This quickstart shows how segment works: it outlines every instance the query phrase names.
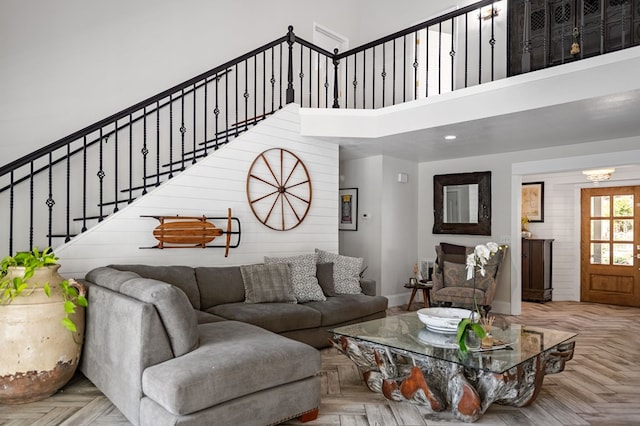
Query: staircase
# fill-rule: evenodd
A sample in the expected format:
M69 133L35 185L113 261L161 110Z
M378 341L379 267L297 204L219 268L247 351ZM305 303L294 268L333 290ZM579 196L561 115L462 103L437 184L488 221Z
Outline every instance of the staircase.
M316 108L380 108L492 81L507 76L508 58L496 57L496 44L506 43L507 34L496 31L495 14L482 14L495 2L484 0L344 52L329 52L297 37L290 26L285 35L239 57L140 102L0 168L0 240L9 254L34 247L60 246L210 155L290 103Z

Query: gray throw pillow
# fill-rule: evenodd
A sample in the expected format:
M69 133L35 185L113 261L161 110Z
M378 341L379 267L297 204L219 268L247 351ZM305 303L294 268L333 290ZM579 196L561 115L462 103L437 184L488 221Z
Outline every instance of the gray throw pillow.
M288 264L256 264L254 265L241 265L240 268L245 290L245 303L265 303L270 302L293 303L298 303L294 294L290 276L290 270Z
M359 275L362 268L363 258L350 257L332 253L319 249L315 249L318 259L318 263L334 263L334 268L333 274L336 294L361 294L360 279Z
M326 298L320 286L316 277L316 256L314 253L288 257L264 257L265 264L280 263L284 263L289 265L291 273L291 280L295 296L298 302L302 303L310 301L325 301Z
M316 275L319 284L325 296L330 297L335 296L335 288L333 274L333 263L329 262L330 263L320 263L316 264L317 272L316 270Z

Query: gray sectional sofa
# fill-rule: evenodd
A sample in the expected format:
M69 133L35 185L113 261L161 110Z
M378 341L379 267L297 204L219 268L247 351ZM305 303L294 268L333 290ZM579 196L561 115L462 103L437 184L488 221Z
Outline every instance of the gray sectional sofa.
M247 303L245 270L240 266L224 267L151 266L143 265L112 265L91 270L83 281L88 288L89 306L86 313L85 339L80 369L134 425L259 425L276 424L293 418L314 419L320 403L320 354L317 348L329 346L330 329L343 325L386 316L387 298L375 295L375 281L361 281L362 294L338 294L306 302ZM278 265L271 268L276 273L289 273L286 265Z

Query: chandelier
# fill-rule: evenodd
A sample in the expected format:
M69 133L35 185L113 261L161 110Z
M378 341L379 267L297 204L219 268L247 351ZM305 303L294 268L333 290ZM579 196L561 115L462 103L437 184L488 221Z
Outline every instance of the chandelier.
M611 179L611 175L615 172L615 168L605 168L607 169L602 169L586 170L582 172L586 177L589 180L593 182L598 182L605 181Z

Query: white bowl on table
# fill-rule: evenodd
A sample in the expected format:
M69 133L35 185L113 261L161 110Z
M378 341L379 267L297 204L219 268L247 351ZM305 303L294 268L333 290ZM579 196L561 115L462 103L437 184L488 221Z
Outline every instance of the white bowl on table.
M456 333L459 320L466 318L472 318L472 313L475 320L479 320L479 314L468 309L440 307L435 307L433 308L424 308L417 311L420 321L424 323L428 329L443 333Z

